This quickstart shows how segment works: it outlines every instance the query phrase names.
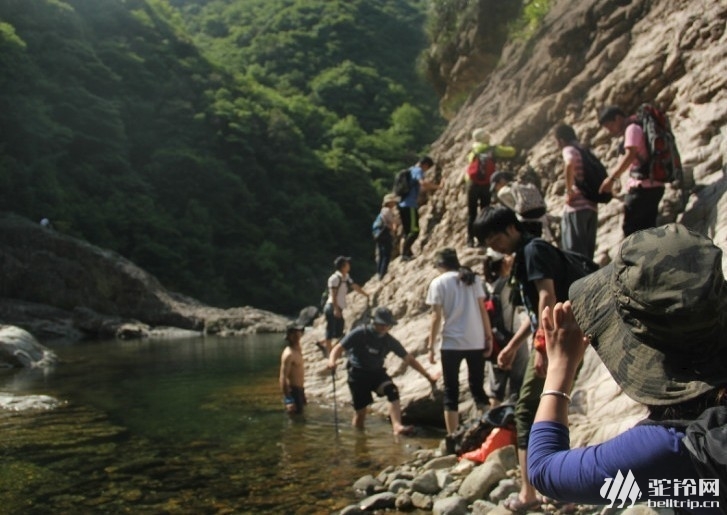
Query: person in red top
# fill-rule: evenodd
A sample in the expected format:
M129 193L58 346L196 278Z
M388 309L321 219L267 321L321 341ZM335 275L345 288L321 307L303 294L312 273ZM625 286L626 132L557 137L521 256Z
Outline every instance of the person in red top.
M602 110L599 116L599 124L605 128L613 138L623 136L622 155L612 173L604 181L598 191L605 192L611 192L614 183L627 169L630 176L627 185L627 192L624 198L624 214L623 229L625 237L639 230L655 227L658 214L658 207L665 190L664 183L651 179L643 170L649 159L648 150L645 136L641 126L637 124L634 117L627 117L623 110L616 106L609 106Z

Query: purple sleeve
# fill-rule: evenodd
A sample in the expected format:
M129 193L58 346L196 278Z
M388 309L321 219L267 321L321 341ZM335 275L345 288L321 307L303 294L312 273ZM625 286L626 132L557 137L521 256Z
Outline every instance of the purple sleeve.
M683 434L671 428L655 425L637 426L601 444L582 448L570 449L568 427L555 422L543 421L534 424L530 434L528 449L528 476L538 491L555 499L573 502L595 504L606 504L610 502L601 495L601 489L609 478L615 478L620 470L624 477L631 471L641 490L641 502L645 501L649 494L649 479L676 479L697 477L688 455L681 444Z

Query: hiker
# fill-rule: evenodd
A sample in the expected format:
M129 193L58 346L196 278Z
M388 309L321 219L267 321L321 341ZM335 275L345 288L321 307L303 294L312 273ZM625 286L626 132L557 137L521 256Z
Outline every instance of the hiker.
M611 192L614 184L624 172L629 171L630 176L627 185L627 189L624 199L624 211L623 230L624 236L628 236L636 231L656 226L659 204L665 192L665 183L654 180L641 171L642 165L648 163L649 157L646 138L642 127L636 123L635 117L627 117L623 110L616 106L610 106L603 109L599 116L599 124L605 128L612 137L623 137L623 142L620 150L622 154L614 170L610 173L601 186L600 191Z
M512 278L517 282L516 291L520 291L521 301L527 311L530 320L529 329L519 328L506 348L508 354L513 355L526 340L527 331L534 334L534 347L531 351L516 406L516 419L518 458L520 466L521 486L519 493L505 501L505 507L511 511L520 512L539 506L540 502L534 487L529 483L527 473L527 454L529 434L543 387L546 365L546 357L537 330L541 327L537 316L547 307L552 308L556 302L567 300L569 281L568 265L559 249L539 238L534 237L526 231L512 210L501 206L488 209L476 220L475 229L478 239L494 250L506 254L517 253L513 267ZM502 358L503 350L497 360Z
M326 325L325 340L322 342L316 342L324 357L328 357L332 347L332 340L343 337L344 325L343 311L346 306L346 295L351 289L367 297L367 302L370 297L368 293L361 288L349 275L351 267L351 257L342 256L338 256L334 261L335 272L327 280L328 294L324 308L324 313L326 320Z
M570 300L542 312L549 363L545 386L531 434L528 464L531 479L540 491L564 501L603 505L618 498L624 501L665 501L665 496L678 502L696 501L702 506L693 511L698 513L724 513L727 497L724 487L727 476L727 320L727 286L722 271L722 250L706 237L675 223L638 232L625 239L612 263L570 286ZM602 444L569 450L568 407L576 370L588 345L592 346L623 391L634 400L649 407L648 419ZM703 480L711 483L712 488L705 493ZM691 511L694 505L671 505ZM627 486L619 492L624 475ZM636 490L631 488L630 478L636 482ZM609 478L615 478L608 492ZM719 495L720 508L715 506Z
M493 174L490 187L493 203L498 203L513 210L527 232L537 237L543 237L550 242L554 241L546 213L545 202L537 186L528 182L516 180L512 173L501 171Z
M286 345L281 355L281 362L279 380L286 412L291 415L295 415L302 414L304 406L307 402L304 389L304 363L300 341L304 331L304 326L298 323L294 322L287 326L285 339Z
M329 357L328 368L335 372L337 359L346 351L347 355L348 384L351 394L354 411L352 425L358 429L364 429L367 407L373 403L372 391L380 397L386 396L389 402L389 414L394 435L407 435L413 433L413 426L403 425L398 389L384 367L385 358L390 351L396 354L408 365L412 367L429 381L433 389L440 373L429 374L414 356L406 351L400 342L388 332L397 323L391 311L385 307L377 307L374 311L371 323L357 328L348 333L333 349Z
M430 283L426 298L426 304L432 307L428 344L429 360L431 364L435 364L435 344L439 337L441 328L441 344L440 353L444 386L444 417L447 436L451 438L459 426L459 371L462 360L467 362L469 388L477 408L483 411L489 406L489 400L484 390L484 378L485 358L491 353L493 336L488 315L484 304L485 294L481 280L470 268L461 266L454 248L444 248L437 252L435 259L435 265L440 274Z
M509 280L515 257L511 254L503 254L488 247L483 265L486 282L487 299L486 304L495 342L493 354L486 364L490 405L491 409L505 403L516 403L528 361L529 351L525 343L530 334L530 327L528 319L521 306L515 306L512 301L512 286ZM521 328L522 341L511 342L517 328Z
M400 199L397 195L390 193L384 196L381 210L379 214L381 227L379 233L376 237L377 251L376 249L377 263L377 271L379 279L383 279L388 270L389 265L393 249L393 242L399 226L400 221L396 207Z
M592 260L595 252L597 229L597 203L587 199L575 182L583 182L584 167L583 162L579 149L580 145L573 128L569 125L561 124L555 128L555 137L558 147L562 152L566 190L565 200L561 222L561 248L582 254Z
M468 211L467 232L467 246L475 247L475 240L472 229L475 219L480 211L490 205L492 176L496 171L498 159L511 159L518 153L514 147L501 145L490 145L490 134L483 128L478 128L472 131L472 148L468 155L468 166L465 178L467 185L467 207ZM480 246L484 244L479 242Z
M401 260L406 261L413 259L412 246L419 235L420 230L419 223L419 194L434 191L439 188L439 184L426 178L425 173L436 165L430 156L424 156L413 166L409 170L410 187L406 195L402 195L402 198L398 205L402 224L402 230L404 239L401 254Z

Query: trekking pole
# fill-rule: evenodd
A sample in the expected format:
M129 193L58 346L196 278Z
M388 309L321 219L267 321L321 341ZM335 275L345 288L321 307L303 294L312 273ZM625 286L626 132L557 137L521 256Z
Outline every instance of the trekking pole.
M337 435L339 431L338 426L338 412L337 408L336 387L336 381L335 368L331 372L333 388L334 415L335 431Z

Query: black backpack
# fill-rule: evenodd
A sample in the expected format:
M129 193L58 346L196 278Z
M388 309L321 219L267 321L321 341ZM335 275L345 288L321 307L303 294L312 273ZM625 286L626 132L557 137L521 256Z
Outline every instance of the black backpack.
M514 428L515 422L515 409L513 404L503 404L493 408L476 420L468 424L459 427L457 431L451 435L453 442L454 452L459 455L479 448L491 432L497 427L504 428Z
M612 198L612 193L599 193L599 188L608 175L606 168L600 160L588 149L577 146L576 147L580 154L583 167L583 180L576 181L576 185L586 198L592 202L603 203L608 203Z
M413 179L409 167L401 170L396 174L393 187L393 192L402 199L408 195L412 188Z
M600 268L597 264L587 257L579 253L571 251L559 249L559 250L567 264L567 279L569 287L577 280L596 271Z

